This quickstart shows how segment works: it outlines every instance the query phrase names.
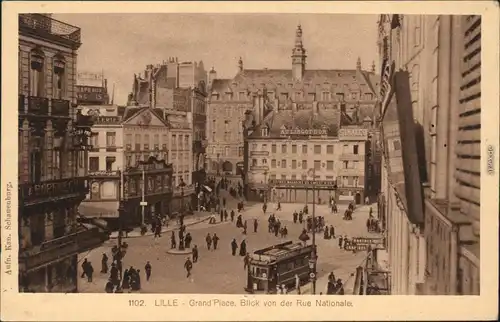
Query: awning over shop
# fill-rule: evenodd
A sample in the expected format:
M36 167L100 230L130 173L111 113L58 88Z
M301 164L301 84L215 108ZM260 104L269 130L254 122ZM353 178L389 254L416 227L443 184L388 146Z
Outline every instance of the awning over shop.
M118 208L119 206L118 201L111 201L107 202L82 202L78 209L79 213L85 217L92 218L118 218Z

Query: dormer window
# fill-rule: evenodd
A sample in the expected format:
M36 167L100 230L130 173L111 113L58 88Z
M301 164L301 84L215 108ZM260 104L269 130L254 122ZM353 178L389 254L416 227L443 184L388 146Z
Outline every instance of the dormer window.
M269 128L266 126L264 126L261 130L261 135L265 137L267 137L269 134Z

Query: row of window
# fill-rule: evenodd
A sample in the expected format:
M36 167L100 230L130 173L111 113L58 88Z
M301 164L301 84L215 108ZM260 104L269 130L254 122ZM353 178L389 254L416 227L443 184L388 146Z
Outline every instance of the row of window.
M29 85L30 96L44 97L46 94L47 79L46 74L51 71L47 69L47 62L43 53L35 50L30 53ZM52 79L52 91L53 89L52 97L58 99L62 99L66 96L67 82L66 64L63 57L59 55L53 58ZM19 62L19 70L21 76L22 74L22 64ZM20 82L22 82L22 77L20 77Z
M326 145L326 150L325 152L322 145L314 145L313 150L314 154L334 154L334 145ZM352 145L344 144L342 154L359 154L359 145L357 144ZM268 145L263 143L260 150L257 142L252 145L252 151L267 151ZM287 144L281 144L281 154L288 154L288 148ZM305 144L301 146L301 154L308 154L308 146L309 145ZM278 149L276 144L271 144L271 153L276 154ZM293 144L291 147L291 154L297 154L297 145Z
M360 169L364 164L357 161L342 161L342 169ZM292 169L296 169L301 168L307 171L308 167L308 161L306 160L298 161L293 159L290 164ZM275 168L279 167L285 170L288 166L287 160L284 159L280 161L275 160L277 159L271 159L271 168ZM334 170L334 161L327 161L323 163L323 168L327 167L326 170ZM314 160L314 170L321 170L322 165L322 161L318 160ZM252 159L252 166L259 166L258 159ZM268 165L267 159L262 159L261 162L262 165Z
M373 100L373 93L362 93L355 91L349 91L349 84L344 84L343 92L337 92L333 93L329 92L321 92L321 100L324 101L335 101L333 100L341 101L345 100L346 92L349 92L349 98L353 100ZM235 100L244 101L248 100L247 92L240 92L237 97L232 93L226 93L223 95L216 93L212 95L212 100L222 100L230 101ZM304 93L299 91L300 92L294 92L291 97L295 100L301 100L316 101L316 93L307 93L305 96ZM281 100L288 100L290 94L287 92L283 92L278 95ZM271 100L275 98L275 93L269 90L267 96ZM334 87L336 86L334 83Z
M233 147L233 151L231 151L231 147L230 146L226 146L221 149L222 148L217 148L216 146L212 146L209 148L210 154L210 155L214 156L225 157L234 156L236 151L234 149ZM238 157L243 157L244 148L242 147L238 147L237 150Z

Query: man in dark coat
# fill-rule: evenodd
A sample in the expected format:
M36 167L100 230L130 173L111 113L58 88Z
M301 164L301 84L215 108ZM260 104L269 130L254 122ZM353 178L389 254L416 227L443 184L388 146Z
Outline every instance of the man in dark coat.
M145 266L146 278L147 282L148 281L150 280L152 269L152 267L149 261L148 260Z
M235 256L236 254L236 250L237 252L238 245L235 239L233 239L232 243L231 241L232 256Z
M212 241L214 248L215 251L217 248L218 243L219 239L219 238L215 232L212 238Z
M102 266L101 273L107 274L108 268L108 258L106 254L104 252L102 258L101 262Z
M196 263L198 260L198 250L197 245L194 245L193 249L192 250L193 263Z
M172 231L171 236L171 249L177 248L176 247L176 240L174 231Z
M303 213L304 212L300 211L298 217L299 217L298 220L299 218L299 223L302 224L303 222Z
M296 211L294 211L293 216L293 222L296 223L297 223L298 217L298 215Z
M91 262L88 262L87 267L88 267L87 269L87 273L86 273L88 278L88 282L92 282L92 279L94 270L92 266Z
M235 221L234 220L235 214L234 210L231 210L230 214L231 222Z
M82 269L82 270L81 278L84 278L87 274L88 266L88 262L87 258L85 258L81 265Z
M329 229L330 233L330 236L333 240L335 237L335 230L332 224Z
M338 245L341 250L343 247L343 241L344 241L342 236L341 235L338 241Z
M240 245L240 250L239 255L241 256L245 256L247 254L246 249L246 241L244 240L243 239Z
M228 217L228 213L226 209L224 211L224 221L227 221Z
M224 211L222 208L220 211L220 221L223 222L224 215Z
M210 233L207 233L206 240L207 249L210 250L211 248L212 241L212 237L211 237Z
M258 225L258 221L255 217L253 224L254 228L254 233L257 233Z
M191 272L193 265L189 257L188 257L184 265L185 270L186 268L187 276L185 277L189 278L191 276Z

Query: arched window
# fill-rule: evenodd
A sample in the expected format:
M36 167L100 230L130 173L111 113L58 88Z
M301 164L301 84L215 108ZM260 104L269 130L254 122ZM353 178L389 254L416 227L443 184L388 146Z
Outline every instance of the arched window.
M53 97L57 99L62 99L65 97L66 79L65 74L66 76L65 69L65 61L63 55L55 55L53 62L53 76L54 74L53 81Z
M44 75L44 70L45 60L44 53L40 49L36 48L31 51L30 58L30 96L43 97L45 88Z

